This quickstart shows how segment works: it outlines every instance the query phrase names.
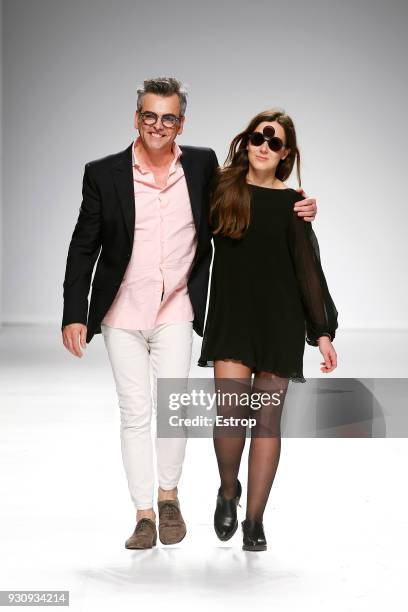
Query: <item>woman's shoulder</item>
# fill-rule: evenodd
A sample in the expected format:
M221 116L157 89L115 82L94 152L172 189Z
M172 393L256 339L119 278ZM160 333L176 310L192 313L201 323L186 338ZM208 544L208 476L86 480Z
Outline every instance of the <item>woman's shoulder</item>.
M305 197L305 196L300 193L295 189L293 188L289 188L284 191L288 195L288 199L291 204L293 204L306 198Z
M300 199L304 198L303 197L295 188L289 187L288 186L287 191L294 196L296 196Z

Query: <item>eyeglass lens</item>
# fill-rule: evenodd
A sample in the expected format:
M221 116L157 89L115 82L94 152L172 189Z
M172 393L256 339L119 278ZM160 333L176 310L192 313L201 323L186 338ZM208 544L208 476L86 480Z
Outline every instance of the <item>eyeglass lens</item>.
M155 125L159 118L157 114L153 112L145 111L147 112L142 113L142 118L143 122L147 125ZM164 127L173 127L176 123L178 118L172 114L165 114L161 117L161 121Z

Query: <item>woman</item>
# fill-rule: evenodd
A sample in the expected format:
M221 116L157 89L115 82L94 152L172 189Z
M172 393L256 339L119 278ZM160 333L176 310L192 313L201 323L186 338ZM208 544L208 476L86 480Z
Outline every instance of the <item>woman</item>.
M279 461L281 444L280 424L283 405L289 381L306 382L303 376L303 359L305 340L312 346L318 346L324 360L321 364L322 373L332 372L337 365L337 356L332 344L337 326L337 311L329 292L321 266L318 244L310 223L305 223L293 210L294 203L304 197L285 184L296 162L297 176L300 188L300 158L293 121L279 108L255 115L246 129L233 139L224 168L220 170L212 193L210 215L215 247L208 312L199 365L213 366L217 390L227 392L226 397L235 398L235 403L219 402L216 415L226 419L234 414L239 422L228 429L218 426L214 427L214 444L221 481L214 518L214 527L219 538L224 541L232 537L238 526L236 510L242 490L238 477L240 462L246 439L246 428L238 419L250 416L256 423L252 426L248 465L248 484L246 518L242 523L244 550L266 550L266 540L263 528L263 515ZM242 400L249 395L254 401L252 407ZM262 393L265 397L262 405L256 404Z

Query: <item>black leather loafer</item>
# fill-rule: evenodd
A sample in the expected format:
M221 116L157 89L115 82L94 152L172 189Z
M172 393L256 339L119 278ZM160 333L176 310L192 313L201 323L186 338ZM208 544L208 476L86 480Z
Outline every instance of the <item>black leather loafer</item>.
M238 528L237 509L242 492L242 488L239 480L237 478L237 493L235 497L231 499L225 499L222 494L221 487L219 488L217 498L216 507L214 515L214 528L218 538L222 541L227 541L232 537Z
M258 522L254 520L246 519L241 523L243 534L243 544L242 549L248 551L263 551L267 549L267 544L265 536L262 522Z

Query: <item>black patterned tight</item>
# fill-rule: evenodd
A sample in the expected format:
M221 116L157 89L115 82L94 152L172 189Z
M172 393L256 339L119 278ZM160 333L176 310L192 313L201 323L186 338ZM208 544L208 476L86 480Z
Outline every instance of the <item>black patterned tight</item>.
M246 518L261 521L275 476L280 458L281 444L281 417L289 381L270 372L257 372L251 381L251 370L239 362L228 360L215 362L215 375L216 389L231 401L218 402L217 414L225 419L231 417L255 419L255 425L249 428L251 437L248 459L248 481ZM235 497L237 478L246 439L246 427L240 424L230 427L215 427L213 440L219 469L222 491L225 498ZM251 397L252 408L242 400Z

